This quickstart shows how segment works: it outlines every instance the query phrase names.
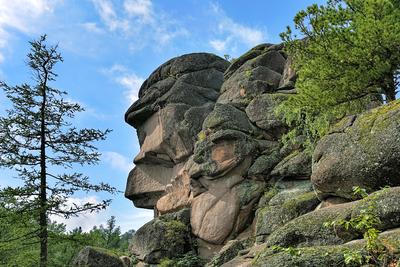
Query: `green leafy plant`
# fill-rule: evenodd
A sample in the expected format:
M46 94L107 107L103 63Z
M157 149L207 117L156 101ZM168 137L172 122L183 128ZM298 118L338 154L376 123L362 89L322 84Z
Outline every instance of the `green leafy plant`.
M361 265L364 263L369 261L369 258L365 258L362 252L363 251L357 250L346 249L344 253L343 252L344 260L346 265L350 265L354 263Z
M344 220L342 219L324 223L325 227L336 227L340 226L347 230L354 230L358 232L361 232L366 243L365 247L360 250L347 250L344 254L345 264L351 264L356 263L358 264L377 263L381 261L384 255L385 248L378 239L380 231L377 228L381 223L378 212L377 203L377 198L379 194L368 195L366 190L357 186L353 188L353 194L357 197L361 198L365 207L360 210L358 215L353 217L349 220ZM364 255L363 251L367 251L367 255Z
M282 116L291 129L285 140L290 143L295 143L312 150L319 138L328 133L331 124L350 114L357 114L369 108L371 102L377 103L382 102L381 96L384 95L385 101L389 102L396 99L396 92L400 83L400 52L398 48L400 44L400 2L396 0L331 0L323 5L314 4L296 14L294 20L295 32L289 26L287 31L281 34L287 53L292 60L292 66L298 75L296 82L297 94L293 94L278 107L277 113ZM300 135L306 138L306 142L298 142L295 137Z
M158 266L161 267L199 267L204 266L205 262L205 261L192 252L189 252L182 257L180 258L169 259L167 258L163 259Z
M133 255L130 257L131 263L129 267L133 267L136 266L139 261L136 256Z
M206 139L206 135L205 131L200 131L198 134L198 141L202 141Z
M246 78L250 78L252 74L252 71L250 70L246 70L245 73Z
M298 248L290 247L292 246L287 247L283 247L275 245L270 248L275 252L285 252L292 256L301 256L301 252Z

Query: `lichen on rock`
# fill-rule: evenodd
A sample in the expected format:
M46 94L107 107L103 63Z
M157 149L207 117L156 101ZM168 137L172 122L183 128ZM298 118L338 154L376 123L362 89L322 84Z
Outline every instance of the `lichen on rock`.
M398 101L344 119L333 126L330 133L319 141L312 157L296 145L283 146L281 138L290 129L275 113L275 108L291 94L296 94L295 83L297 76L282 45L261 44L230 63L215 55L204 53L194 53L172 59L155 70L141 87L138 100L127 111L125 118L128 123L136 128L141 149L134 161L135 167L129 175L125 194L137 207L155 209L155 218L138 230L132 240L130 250L143 264L159 264L164 259L163 265L174 264L192 256L210 260L209 266L340 266L343 262L343 251L348 248L358 248L363 241L353 241L363 236L360 231L341 227L329 228L324 226L327 222L355 218L364 209L368 199L355 201L353 187L358 186L373 192L386 185L400 186L400 105ZM380 237L400 250L396 235L391 229L400 227L399 187L393 187L374 194L381 224L375 226L382 232ZM273 246L287 249L274 252ZM305 137L297 136L300 141Z
M340 123L347 126L341 132L335 131L322 138L319 142L313 154L313 171L311 179L320 197L325 198L329 196L336 196L353 199L352 191L354 186L358 186L366 189L370 192L375 191L385 186L400 186L400 101L395 101L391 103L371 110L357 116L351 120L351 124L347 123L347 119Z

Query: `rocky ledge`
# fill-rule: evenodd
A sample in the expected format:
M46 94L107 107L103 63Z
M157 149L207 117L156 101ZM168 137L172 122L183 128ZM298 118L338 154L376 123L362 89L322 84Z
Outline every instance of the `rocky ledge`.
M126 122L136 128L141 149L134 161L136 166L129 174L125 195L138 207L155 210L155 218L138 230L132 240L131 251L140 261L139 266L155 265L166 259L183 258L189 253L205 260L209 266L344 266L348 260L347 251L357 251L365 256L365 242L362 229L354 229L345 222L356 222L362 214L371 213L375 216L379 243L383 245L388 264L395 267L400 249L400 186L400 137L400 102L394 102L344 119L334 126L329 134L320 140L312 156L295 146L282 146L281 137L289 129L276 115L274 111L278 104L296 91L295 86L296 75L282 45L261 44L232 62L208 53L187 54L170 60L156 69L143 84L139 93L139 100L132 104L125 116ZM356 185L372 195L360 200L352 193Z

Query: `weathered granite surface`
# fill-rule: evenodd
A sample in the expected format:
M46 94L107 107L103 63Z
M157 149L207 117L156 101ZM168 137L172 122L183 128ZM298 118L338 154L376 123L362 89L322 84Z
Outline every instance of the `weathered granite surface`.
M378 191L381 186L400 186L400 107L398 101L345 119L332 128L331 133L321 139L312 156L295 147L284 147L280 141L288 128L275 113L275 107L296 92L295 83L297 75L283 49L283 45L260 44L232 62L208 53L195 53L173 58L156 69L142 85L138 99L126 112L125 121L137 130L140 149L134 160L135 168L129 173L125 195L137 207L155 210L155 219L145 225L136 232L130 248L131 253L137 256L142 265L159 263L163 258L180 257L186 253L193 252L210 261L207 266L285 266L289 263L300 266L336 266L337 262L342 262L345 243L360 238L362 233L355 231L334 231L323 226L327 221L356 218L366 205L364 200L354 201L353 186L360 186L370 192ZM395 187L377 193L381 233L392 237L391 229L400 227L399 188ZM272 246L302 248L306 260L300 260L290 253L271 253ZM314 248L334 254L326 258L317 257Z

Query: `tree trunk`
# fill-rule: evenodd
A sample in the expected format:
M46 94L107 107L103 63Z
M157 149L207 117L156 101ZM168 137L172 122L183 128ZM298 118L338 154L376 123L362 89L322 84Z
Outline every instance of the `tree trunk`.
M45 120L46 112L46 92L47 72L45 71L44 81L42 85L42 91L41 118L40 141L41 139L40 154L40 188L39 197L40 211L39 220L40 232L39 236L40 238L40 267L47 267L48 243L48 237L47 204L47 197L46 188L47 184L46 177L46 132Z
M390 90L390 91L385 93L386 97L386 101L389 102L396 100L396 95L395 90Z
M384 92L386 97L386 101L387 103L392 101L396 100L396 84L394 75L395 74L391 75L385 80L387 81L384 87Z

